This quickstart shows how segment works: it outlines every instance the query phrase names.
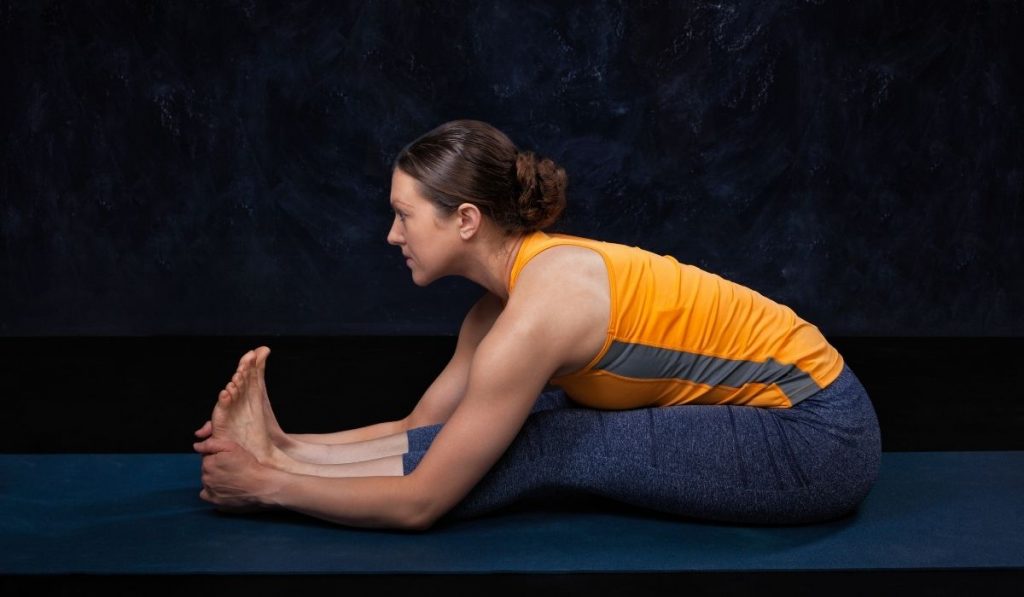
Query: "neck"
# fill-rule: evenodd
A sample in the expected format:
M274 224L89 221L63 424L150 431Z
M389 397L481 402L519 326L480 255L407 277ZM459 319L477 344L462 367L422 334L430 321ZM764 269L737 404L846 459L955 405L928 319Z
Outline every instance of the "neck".
M476 275L466 276L482 286L501 300L503 306L508 303L509 295L508 281L518 252L527 235L526 233L521 233L502 240L496 249L489 250L484 260L483 267L478 270Z

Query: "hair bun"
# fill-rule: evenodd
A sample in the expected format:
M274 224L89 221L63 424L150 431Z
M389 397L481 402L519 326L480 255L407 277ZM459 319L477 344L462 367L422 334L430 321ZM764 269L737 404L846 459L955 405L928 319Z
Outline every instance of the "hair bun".
M554 162L528 151L522 152L502 131L483 121L462 119L444 123L414 140L400 151L393 167L416 180L425 199L433 204L436 217L449 218L465 203L476 205L485 216L491 219L504 234L531 232L549 227L555 223L566 207L567 174Z
M565 193L567 184L567 176L564 169L548 158L540 158L533 151L517 152L516 161L516 175L520 185L520 191L517 203L520 218L524 226L531 229L543 229L555 222L566 207Z

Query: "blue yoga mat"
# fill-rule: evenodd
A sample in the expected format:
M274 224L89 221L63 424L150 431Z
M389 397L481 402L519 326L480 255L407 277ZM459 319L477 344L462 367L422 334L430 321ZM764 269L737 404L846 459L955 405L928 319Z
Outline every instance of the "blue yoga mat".
M448 523L423 533L343 527L289 512L240 516L218 513L198 498L200 457L193 454L0 455L0 572L7 574L379 573L636 572L971 568L1024 568L1024 452L884 452L878 483L855 514L838 520L809 526L743 526L680 520L628 507L589 505L579 511L538 507L516 508L477 519Z

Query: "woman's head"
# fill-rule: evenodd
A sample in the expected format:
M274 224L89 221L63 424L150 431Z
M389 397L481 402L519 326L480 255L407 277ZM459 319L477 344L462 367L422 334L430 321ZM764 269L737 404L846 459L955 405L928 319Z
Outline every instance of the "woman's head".
M401 150L392 167L415 179L418 192L432 204L437 218L442 220L451 217L465 202L474 205L506 236L548 228L558 220L566 205L567 176L564 170L548 158L540 158L530 151L521 152L504 133L487 123L474 120L455 120L441 125L416 139Z

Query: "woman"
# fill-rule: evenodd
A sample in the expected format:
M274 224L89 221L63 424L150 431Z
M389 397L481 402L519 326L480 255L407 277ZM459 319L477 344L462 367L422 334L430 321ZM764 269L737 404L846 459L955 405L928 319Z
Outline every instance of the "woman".
M326 435L287 435L276 422L262 381L269 349L261 347L244 355L194 447L203 454L203 498L227 510L282 507L350 526L427 529L440 519L474 517L522 500L593 495L680 516L744 523L800 523L827 520L850 512L866 495L877 477L881 441L875 413L863 386L817 328L759 293L675 260L634 247L543 231L565 210L566 173L551 161L517 149L505 134L481 121L460 120L443 124L402 149L393 168L391 204L396 216L387 240L401 249L417 286L451 274L467 277L488 290L464 318L453 358L406 419Z

